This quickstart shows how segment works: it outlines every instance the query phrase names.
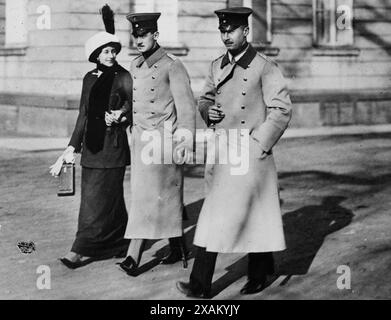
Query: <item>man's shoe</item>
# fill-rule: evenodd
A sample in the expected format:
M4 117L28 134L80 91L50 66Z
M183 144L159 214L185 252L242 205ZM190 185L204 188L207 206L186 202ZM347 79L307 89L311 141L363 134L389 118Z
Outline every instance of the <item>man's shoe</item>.
M211 294L208 292L209 293L201 292L194 292L191 288L190 283L182 282L180 281L176 283L176 286L179 291L184 294L188 297L202 299L209 299L211 298Z
M246 283L240 291L241 294L244 295L254 294L262 291L266 286L266 279L260 281L250 280Z
M138 275L138 268L137 264L134 259L130 256L127 256L125 260L119 263L117 263L118 266L130 276L132 276L134 277Z
M176 250L171 250L169 254L161 259L160 264L167 265L173 264L182 260L183 265L183 269L184 267L186 269L188 266L187 260L189 256L189 253L184 251L185 250L178 249L174 249Z
M170 248L170 253L166 256L161 259L160 263L166 265L173 264L177 262L182 260L183 266L185 269L189 266L187 261L190 255L187 248L185 238L183 234L181 237L179 237L169 238Z

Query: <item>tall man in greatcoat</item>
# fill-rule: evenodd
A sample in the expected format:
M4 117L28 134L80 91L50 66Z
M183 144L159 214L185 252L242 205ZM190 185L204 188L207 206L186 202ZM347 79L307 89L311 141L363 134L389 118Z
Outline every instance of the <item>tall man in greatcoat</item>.
M127 258L119 265L129 275L134 276L138 274L137 267L140 261L144 243L146 239L158 239L169 238L171 251L169 255L163 258L162 264L171 264L181 260L186 268L187 252L183 235L182 224L183 208L183 167L180 163L191 161L194 140L196 103L191 89L189 76L184 66L180 60L160 47L157 41L159 35L157 24L160 13L139 13L127 15L127 19L132 23L132 34L140 54L131 63L130 72L133 79L133 123L131 135L131 193L128 225L125 234L125 238L132 239L128 251Z
M283 76L276 64L263 55L258 53L246 40L249 32L248 17L252 12L251 8L237 7L214 11L219 19L219 28L222 40L228 51L211 63L207 80L198 104L199 110L206 123L214 128L214 133L208 143L218 140L220 143L208 147L208 151L219 148L215 164L206 163L205 177L208 190L199 218L195 235L194 243L198 248L189 282L177 282L177 289L189 297L206 298L211 297L211 285L216 261L217 253L248 253L248 281L241 290L241 294L251 294L261 291L265 286L267 274L272 274L274 266L272 252L285 250L285 244L278 192L276 167L273 158L272 149L286 129L291 118L291 102ZM224 147L226 153L248 147L248 170L238 174L232 170L235 166L229 162L219 161ZM218 139L219 136L237 134L237 139Z

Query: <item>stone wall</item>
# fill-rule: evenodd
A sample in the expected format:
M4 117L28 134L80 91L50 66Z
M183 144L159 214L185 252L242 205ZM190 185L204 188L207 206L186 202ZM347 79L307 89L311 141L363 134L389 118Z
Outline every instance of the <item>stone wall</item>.
M385 94L391 87L391 0L354 0L354 50L321 50L313 46L312 35L312 0L272 0L272 41L269 45L279 53L273 57L279 64L289 83L294 103L294 116L291 127L310 127L334 125L390 123L390 98ZM11 51L3 49L5 0L0 1L0 129L61 136L70 134L77 109L83 75L95 66L85 60L84 43L93 34L104 29L98 10L108 0L87 0L83 1L65 0L29 0L27 8L28 43L25 51ZM217 27L218 23L214 10L226 7L227 0L176 0L178 14L176 22L178 29L177 42L166 48L181 57L190 75L196 97L201 91L210 61L224 52ZM141 6L151 4L149 0L113 0L108 2L115 12L117 33L123 44L123 49L117 59L127 69L135 52L130 45L130 25L124 16ZM43 4L49 5L51 12L51 30L38 30L36 23L38 17L37 8ZM198 126L204 125L198 116ZM234 0L238 5L242 0Z

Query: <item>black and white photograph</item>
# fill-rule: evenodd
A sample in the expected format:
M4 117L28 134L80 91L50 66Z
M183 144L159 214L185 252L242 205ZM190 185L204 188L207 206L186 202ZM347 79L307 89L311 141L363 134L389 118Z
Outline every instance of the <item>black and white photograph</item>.
M202 316L212 319L238 319L250 301L279 300L391 300L391 0L0 0L0 300L127 300L148 301L147 319L169 319Z

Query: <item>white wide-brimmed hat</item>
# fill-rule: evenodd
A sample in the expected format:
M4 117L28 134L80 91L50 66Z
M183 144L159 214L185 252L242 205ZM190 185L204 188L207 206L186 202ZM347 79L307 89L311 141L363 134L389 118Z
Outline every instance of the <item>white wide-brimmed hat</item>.
M117 55L121 50L122 46L120 40L116 35L106 32L99 32L88 39L85 44L85 54L88 61L95 63L98 56L101 50L106 46L111 45L116 48Z

